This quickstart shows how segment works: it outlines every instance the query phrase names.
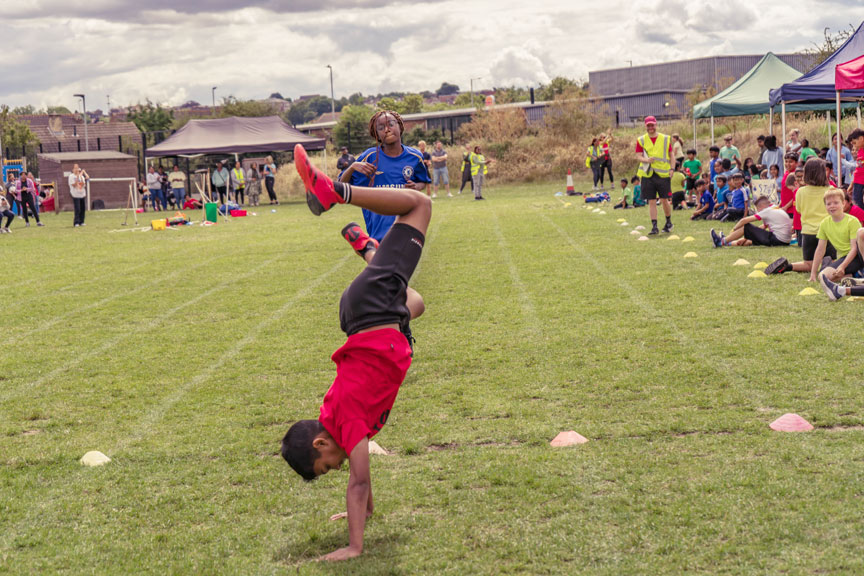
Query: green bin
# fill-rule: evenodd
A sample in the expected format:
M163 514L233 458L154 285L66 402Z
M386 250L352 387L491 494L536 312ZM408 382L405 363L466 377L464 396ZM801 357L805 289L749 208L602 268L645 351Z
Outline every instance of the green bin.
M211 222L216 223L217 221L218 206L217 203L205 203L205 220Z

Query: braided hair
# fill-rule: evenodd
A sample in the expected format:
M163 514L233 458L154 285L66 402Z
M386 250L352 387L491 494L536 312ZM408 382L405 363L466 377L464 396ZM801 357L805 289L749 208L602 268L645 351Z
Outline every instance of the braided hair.
M373 115L369 122L369 134L376 142L375 163L374 161L375 171L377 172L381 151L381 140L378 135L376 127L377 120L388 114L394 117L399 126L400 132L400 140L402 135L404 132L404 122L400 114L391 110L380 110ZM369 187L373 187L374 185L375 174L373 173L372 177L370 178Z

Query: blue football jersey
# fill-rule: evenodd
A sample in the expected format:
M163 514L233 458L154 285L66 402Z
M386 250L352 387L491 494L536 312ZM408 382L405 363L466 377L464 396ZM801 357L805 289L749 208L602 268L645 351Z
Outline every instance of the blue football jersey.
M357 157L357 162L365 162L375 165L377 160L377 168L373 180L356 170L352 175L350 184L359 186L386 187L402 188L407 181L430 183L431 179L420 152L414 148L403 145L401 155L394 157L389 156L380 151L377 147L369 148ZM380 242L395 222L396 216L385 216L363 209L363 213L368 235Z

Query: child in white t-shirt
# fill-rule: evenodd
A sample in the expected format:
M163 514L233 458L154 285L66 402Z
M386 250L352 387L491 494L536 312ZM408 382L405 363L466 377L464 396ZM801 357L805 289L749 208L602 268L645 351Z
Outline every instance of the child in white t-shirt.
M769 198L764 195L756 199L755 206L757 211L755 215L745 217L738 221L728 237L722 234L718 234L713 228L711 231L711 237L715 247L732 246L788 246L792 237L792 222L785 211L771 205ZM764 226L758 227L754 222L761 222Z

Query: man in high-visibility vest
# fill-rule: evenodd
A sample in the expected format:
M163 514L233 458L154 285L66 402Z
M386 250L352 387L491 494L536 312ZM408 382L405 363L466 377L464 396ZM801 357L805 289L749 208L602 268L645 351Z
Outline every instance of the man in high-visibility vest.
M237 204L244 205L245 201L244 195L245 191L245 181L246 177L245 172L240 162L239 161L235 163L235 167L231 172L231 176L230 176L232 188L234 193L234 200Z
M670 177L672 170L672 142L670 137L657 131L657 122L655 117L647 116L645 122L647 133L637 139L635 157L640 163L637 174L641 179L641 192L642 198L648 201L650 215L652 222L652 230L648 233L653 236L659 233L657 225L657 198L660 198L666 218L663 231L668 233L672 230L670 197L671 193L671 186Z

